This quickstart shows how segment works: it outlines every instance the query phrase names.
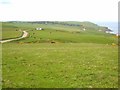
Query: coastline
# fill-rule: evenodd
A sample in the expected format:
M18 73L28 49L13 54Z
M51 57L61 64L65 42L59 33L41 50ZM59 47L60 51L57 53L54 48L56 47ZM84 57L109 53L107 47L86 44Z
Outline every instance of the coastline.
M113 34L117 34L118 32L118 22L95 22L97 25L102 26L108 27L110 29L115 33Z

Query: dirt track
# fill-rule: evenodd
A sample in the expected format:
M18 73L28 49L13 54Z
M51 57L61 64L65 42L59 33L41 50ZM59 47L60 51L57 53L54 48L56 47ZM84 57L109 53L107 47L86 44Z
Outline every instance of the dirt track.
M28 36L28 32L27 31L23 31L23 35L21 37L13 39L5 40L0 41L0 43L4 43L12 41L19 40L27 37Z

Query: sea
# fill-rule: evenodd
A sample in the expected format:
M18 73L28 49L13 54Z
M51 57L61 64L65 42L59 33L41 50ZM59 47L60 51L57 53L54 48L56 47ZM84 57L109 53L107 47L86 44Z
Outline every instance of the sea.
M102 26L108 27L110 29L115 33L113 34L117 34L118 32L118 22L95 22L97 25ZM119 31L119 33L120 33L120 32Z

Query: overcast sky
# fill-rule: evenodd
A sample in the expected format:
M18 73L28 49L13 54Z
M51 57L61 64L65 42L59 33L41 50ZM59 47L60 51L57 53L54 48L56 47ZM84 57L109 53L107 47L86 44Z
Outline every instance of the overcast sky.
M118 21L118 1L120 0L0 0L0 11L2 11L0 14L0 21L18 20L23 21L47 21L45 20L50 21L87 21L104 22L113 22Z

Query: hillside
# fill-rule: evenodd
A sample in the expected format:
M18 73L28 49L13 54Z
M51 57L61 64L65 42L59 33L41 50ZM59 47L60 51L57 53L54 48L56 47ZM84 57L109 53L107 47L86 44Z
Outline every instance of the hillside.
M18 41L17 42L37 43L55 42L66 43L97 43L106 44L117 43L116 37L115 39L113 36L114 35L107 34L104 32L105 28L103 27L101 27L93 23L89 22L76 22L72 21L66 22L60 22L54 21L56 22L50 21L40 21L38 22L4 22L3 25L3 35L2 39L6 39L13 38L21 36L21 34L20 30L24 30L28 31L30 35L29 36L28 38ZM37 29L35 28L40 27L44 29L45 30L39 31L35 30ZM100 30L102 31L99 31Z
M117 42L118 38L114 35L105 33L104 28L90 22L55 22L47 21L42 21L40 22L5 22L1 25L3 26L2 33L2 39L7 39L19 37L22 35L21 31L25 31L29 33L29 35L27 38L2 44L2 87L5 88L118 88L118 47ZM36 30L36 28L42 28L42 30ZM101 31L98 30L101 28Z

